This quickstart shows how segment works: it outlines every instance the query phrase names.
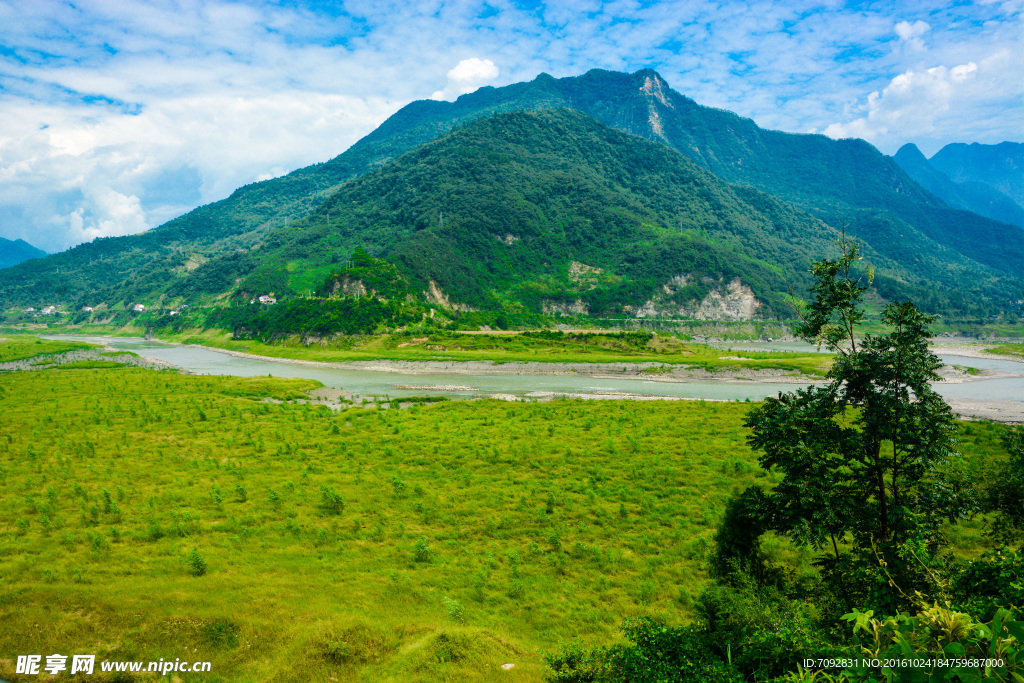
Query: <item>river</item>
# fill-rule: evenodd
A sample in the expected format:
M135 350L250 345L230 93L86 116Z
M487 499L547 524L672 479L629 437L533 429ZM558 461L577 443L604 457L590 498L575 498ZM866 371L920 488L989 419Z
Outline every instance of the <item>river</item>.
M726 400L757 400L796 388L794 384L739 381L698 381L668 382L626 378L604 379L571 375L422 374L339 369L264 359L244 358L204 348L164 343L136 337L92 337L48 335L51 339L75 339L105 344L152 358L195 373L240 376L268 375L319 380L326 386L340 389L360 397L379 396L401 397L413 395L436 394L460 398L497 394L525 397L542 397L552 394L612 395L623 394ZM935 388L948 400L1019 402L1024 412L1024 362L950 355L941 355L943 363L1013 374L1017 376L952 383L938 383ZM761 350L814 351L814 346L777 342L769 344L726 344L721 346L738 350ZM446 385L459 388L438 389Z

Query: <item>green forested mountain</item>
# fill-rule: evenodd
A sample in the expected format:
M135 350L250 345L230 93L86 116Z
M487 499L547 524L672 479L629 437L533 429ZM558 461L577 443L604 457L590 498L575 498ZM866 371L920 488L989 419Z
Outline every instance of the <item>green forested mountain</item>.
M473 121L343 186L312 215L269 234L259 252L260 267L247 275L245 261L233 256L214 260L195 271L217 270L223 283L238 278L245 297L262 290L296 294L318 289L337 292L343 281L366 281L345 262L354 250L363 249L397 265L424 299L464 308L525 310L552 313L584 312L599 317L688 315L710 300L702 315L724 315L720 308L757 297L760 315L785 314L782 297L791 286L799 291L812 258L833 251L838 232L821 221L755 189L726 184L671 148L611 129L576 111L562 109L503 114ZM941 288L986 297L999 296L999 274L935 243L916 257L929 264L928 278L867 247L871 260L879 266L878 285L892 297L902 290L924 300L935 300L935 286L923 287L920 282L941 283Z
M772 211L805 210L834 227L846 222L882 266L877 283L884 297L923 294L927 306L978 312L994 310L1022 297L1020 281L1013 279L1024 270L1024 234L1018 228L951 208L915 183L898 165L865 142L767 131L730 112L701 106L674 91L652 70L628 74L594 70L580 77L557 79L543 74L533 81L500 88L483 88L452 103L429 101L411 103L339 157L280 178L245 186L225 200L201 208L142 235L96 241L40 261L10 269L0 279L0 308L41 301L74 305L155 303L255 286L282 284L304 294L319 288L322 273L296 274L297 262L316 261L320 254L300 253L302 241L296 238L286 255L282 237L323 223L299 218L324 215L355 190L344 183L375 169L381 172L409 150L437 149L420 146L476 119L509 112L566 108L578 110L602 123L655 143L644 147L644 155L668 146L725 181L771 193L791 206ZM496 209L494 204L447 206L450 185L426 187L416 202L404 197L387 227L379 215L366 232L338 234L339 249L364 246L375 256L391 255L413 277L424 277L426 267L415 259L445 257L421 237L400 242L393 234L398 226L421 230L446 214L454 227L467 216ZM664 227L701 225L702 216L681 214L676 199L655 196L664 190L654 185L637 192L628 177L604 177L600 165L592 181L597 188L616 183L659 204L648 218L663 221ZM495 304L508 283L502 280L486 288L486 272L503 278L493 262L471 279L455 278L449 288L475 305ZM785 248L796 262L817 245L814 233L788 235ZM574 190L540 184L568 207L586 205ZM770 243L757 239L742 247L753 258L765 258ZM731 188L732 195L754 203L768 200L748 189ZM490 170L476 179L465 177L457 166L444 181L486 181ZM384 200L364 193L352 201L365 201L367 212ZM709 248L709 253L734 262L729 266L738 272L742 264L733 256ZM763 259L786 275L785 259ZM621 232L592 235L597 241L623 238ZM459 196L483 200L484 190ZM532 198L537 205L550 205L554 199ZM523 289L524 300L542 300ZM516 226L521 216L503 218ZM636 174L644 164L624 172ZM558 216L571 220L568 209ZM311 236L306 245L321 244ZM330 252L343 259L343 249ZM498 258L484 250L479 256Z
M0 269L6 268L31 259L41 258L47 255L44 251L35 247L21 239L15 240L8 240L4 238L0 238Z
M1010 198L992 185L973 180L962 182L955 182L944 173L935 168L912 142L900 148L893 158L905 172L923 187L941 199L952 208L967 210L992 219L1024 227L1024 209Z

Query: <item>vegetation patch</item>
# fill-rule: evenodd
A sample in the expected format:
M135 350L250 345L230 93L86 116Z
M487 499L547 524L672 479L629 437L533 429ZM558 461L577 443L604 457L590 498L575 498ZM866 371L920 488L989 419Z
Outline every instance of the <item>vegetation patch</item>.
M1024 357L1024 343L1008 343L1006 344L1001 344L985 350L987 353L1013 356Z
M98 345L84 342L67 340L45 340L34 336L11 335L0 338L0 362L7 362L27 359L46 354L58 354L73 350L99 348Z

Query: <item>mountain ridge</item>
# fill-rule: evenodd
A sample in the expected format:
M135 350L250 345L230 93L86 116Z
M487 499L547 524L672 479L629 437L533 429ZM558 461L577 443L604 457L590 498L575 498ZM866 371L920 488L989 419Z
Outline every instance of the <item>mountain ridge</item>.
M983 182L972 180L957 182L935 167L913 143L907 143L892 158L916 181L923 187L941 199L953 208L967 210L992 219L1024 227L1024 209L1010 198L991 185Z
M25 261L44 257L48 255L45 251L36 247L21 239L11 240L0 237L0 269L9 268Z
M894 162L863 141L767 131L730 112L701 106L675 91L652 69L630 74L593 70L581 76L556 79L544 73L532 81L498 88L483 88L451 102L420 101L407 105L340 156L273 180L243 186L225 200L203 207L139 236L99 240L45 260L45 266L15 268L0 291L0 306L47 294L58 298L85 293L116 303L184 289L206 260L256 250L273 231L302 216L311 214L345 183L465 123L501 112L542 110L562 106L577 110L607 125L673 148L725 181L757 187L836 226L848 222L851 233L871 245L879 255L916 273L909 279L924 282L935 280L929 273L938 267L943 288L964 279L954 273L976 269L984 279L1024 272L1024 244L1014 227L950 208L919 185ZM1018 284L962 295L965 307L1019 298ZM59 268L60 282L52 275Z

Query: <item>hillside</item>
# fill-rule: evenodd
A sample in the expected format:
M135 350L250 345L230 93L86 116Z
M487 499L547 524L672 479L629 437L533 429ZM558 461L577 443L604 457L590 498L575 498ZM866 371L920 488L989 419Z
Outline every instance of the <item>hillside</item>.
M852 233L870 246L884 267L876 284L884 297L914 296L936 311L991 313L1024 296L1018 273L1024 272L1024 235L1018 228L950 207L914 182L895 162L861 140L835 141L820 135L796 135L764 130L733 113L701 106L674 91L653 70L627 74L594 70L580 77L556 79L543 74L533 81L500 88L482 88L453 102L422 101L409 104L349 150L330 161L299 170L282 178L244 186L224 201L202 207L155 230L136 236L100 240L7 272L0 288L0 309L44 301L72 306L104 304L116 307L136 301L158 304L207 292L231 290L235 283L227 272L249 272L267 266L261 246L275 230L296 225L296 219L313 213L350 179L383 167L403 154L467 122L497 113L566 107L581 111L609 126L673 148L723 180L767 192L836 226L848 222ZM203 267L210 259L234 259L232 267ZM793 234L790 243L810 244L803 235ZM320 283L305 282L307 292Z
M13 241L0 237L0 269L7 268L31 259L35 259L45 257L47 253L20 239Z
M386 300L407 300L410 296L447 311L483 310L554 315L584 314L600 318L646 317L657 318L699 317L732 320L790 314L784 300L790 287L801 292L811 260L834 250L839 232L818 220L752 188L728 185L670 148L611 129L576 111L561 109L499 115L474 121L345 185L311 216L271 233L258 253L259 268L249 274L242 259L232 256L211 261L195 271L196 277L214 283L236 281L242 303L264 290L286 297L313 292L329 295L376 293ZM945 262L934 259L933 277L958 290L995 286L996 276L935 244ZM916 291L920 300L936 302L934 292L922 290L902 266L867 247L867 255L878 268L877 280ZM371 274L356 250L364 250L382 259ZM394 263L399 270L383 278L378 265ZM233 317L231 327L259 327ZM224 294L217 288L193 292L208 295Z
M949 176L935 168L913 143L902 146L893 158L905 172L923 187L941 199L952 208L967 210L992 219L1024 227L1024 209L1005 194L1001 192L992 185L973 180L962 182L954 182Z

